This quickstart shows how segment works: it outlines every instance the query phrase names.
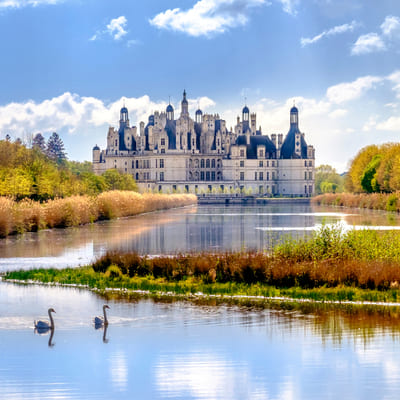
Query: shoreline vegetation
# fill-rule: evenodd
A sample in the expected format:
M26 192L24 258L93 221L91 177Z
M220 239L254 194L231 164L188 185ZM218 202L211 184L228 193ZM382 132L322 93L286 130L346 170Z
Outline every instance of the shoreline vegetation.
M393 212L400 212L400 192L396 192L392 193L361 193L357 194L347 193L327 193L316 196L311 199L311 203L319 205L337 206L353 208L360 208Z
M9 197L0 197L0 238L13 234L36 231L49 228L62 228L76 226L103 220L130 216L153 211L185 206L197 203L197 196L188 194L163 194L145 193L141 194L131 191L121 191L115 190L101 193L97 196L79 195L40 202L29 199L17 201Z
M368 230L343 232L339 226L324 226L310 237L297 239L286 238L276 245L270 253L259 253L255 252L180 254L171 256L149 257L131 253L125 254L109 253L100 258L91 266L78 268L19 271L5 273L3 279L15 282L82 286L103 294L113 290L123 295L143 294L148 296L207 297L218 296L225 299L243 297L250 301L271 300L287 301L342 302L386 303L400 305L400 232L383 232Z

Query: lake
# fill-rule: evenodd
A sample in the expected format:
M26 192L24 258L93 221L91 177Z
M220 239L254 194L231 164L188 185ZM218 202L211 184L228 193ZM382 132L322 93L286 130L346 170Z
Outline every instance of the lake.
M343 309L324 306L277 304L261 308L211 302L191 303L186 301L170 302L140 299L103 298L89 291L70 288L22 285L0 282L0 399L285 399L400 399L400 310L396 308ZM171 254L179 251L265 249L285 235L306 235L322 224L342 224L343 228L369 226L379 229L397 228L400 224L396 215L385 213L302 206L265 205L261 206L199 206L154 213L64 230L50 230L0 240L1 270L47 266L82 265L108 250L137 251L143 254ZM46 319L49 306L56 310L54 335L34 333L33 320ZM110 305L108 329L95 329L91 319L100 313L105 302Z

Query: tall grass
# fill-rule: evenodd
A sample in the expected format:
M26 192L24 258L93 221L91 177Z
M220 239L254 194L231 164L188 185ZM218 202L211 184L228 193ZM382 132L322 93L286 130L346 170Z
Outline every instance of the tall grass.
M108 253L95 262L93 267L96 272L106 273L110 266L118 268L122 275L130 277L141 276L150 276L156 279L162 278L171 281L178 281L190 278L200 279L203 283L235 283L271 285L277 287L296 287L307 288L350 286L366 289L388 290L398 288L400 280L400 232L354 231L343 233L339 227L324 226L310 238L294 240L286 239L275 247L270 254L253 252L212 254L206 253L150 258L133 253L126 254Z
M356 194L348 193L328 193L316 196L312 198L312 202L319 205L328 205L370 209L400 212L400 192L396 192L394 193L373 193L369 194L365 193Z
M99 220L136 215L141 213L193 204L197 202L196 196L185 194L158 194L146 193L142 194L128 191L111 191L102 193L96 197L86 196L74 196L67 198L51 200L41 203L30 200L18 202L6 197L0 197L0 237L5 237L10 234L27 232L47 228L75 226L85 224Z

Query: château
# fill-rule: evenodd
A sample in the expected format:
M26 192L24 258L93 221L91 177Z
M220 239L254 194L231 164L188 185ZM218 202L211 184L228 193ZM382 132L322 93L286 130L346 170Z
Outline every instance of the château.
M228 129L225 121L217 114L207 114L198 109L195 113L194 119L190 116L186 91L184 91L179 117L175 119L175 110L170 103L163 112L156 111L149 116L147 124L141 121L138 127L130 125L128 110L125 106L121 109L118 130L110 126L107 136L107 148L103 151L96 145L93 149L93 168L95 173L99 174L113 168L133 176L141 190L157 190L165 193L177 191L195 193L233 193L244 192L258 195L311 196L314 190L315 151L312 145L307 145L304 134L299 130L299 111L294 105L290 110L290 126L285 138L282 133L267 135L262 134L260 126L257 130L256 114L251 112L246 104L242 110L242 117L238 116L235 128Z

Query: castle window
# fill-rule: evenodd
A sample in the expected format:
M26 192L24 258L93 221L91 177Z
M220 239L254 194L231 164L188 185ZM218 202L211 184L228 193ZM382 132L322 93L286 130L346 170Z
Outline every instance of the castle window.
M206 161L206 168L210 168L210 161L208 158Z
M304 166L307 167L307 161L305 159L304 164Z
M243 181L244 179L244 172L240 172L240 180Z
M304 193L307 194L307 185L305 185L304 188Z
M313 179L311 170L309 173L309 180L312 180Z
M244 167L244 161L242 161L244 160L240 161L240 167Z
M307 180L307 171L305 171L304 174L304 179Z
M139 180L139 173L136 173L135 178L137 180Z
M310 185L309 188L309 193L312 194L313 190L312 185Z
M205 163L204 159L201 159L200 164L201 168L204 168L205 167Z
M166 153L165 152L165 150L163 147L160 152L162 154Z
M244 149L241 149L240 152L240 157L244 157L245 156L244 151Z
M161 141L161 146L165 146L165 138L162 138Z
M275 163L276 162L272 161L272 167L275 167Z
M212 159L211 162L211 167L214 168L215 168L215 159Z
M259 180L261 180L262 182L263 178L263 172L259 172Z
M269 172L267 172L266 180L269 181Z
M269 167L269 161L267 161L267 167Z
M264 153L263 150L260 150L259 152L259 156L260 158L264 157Z
M255 180L257 180L257 172L255 172Z
M200 174L200 180L204 181L204 171L201 171Z
M132 161L132 170L134 167L134 161Z
M263 167L263 161L259 161L259 167Z
M311 168L313 164L312 161L309 161L309 165Z
M164 181L164 172L160 172L160 181Z
M272 180L275 180L275 173L273 170L272 175Z
M115 141L115 145L116 147L118 143L116 139Z
M210 171L206 171L206 180L209 181L210 179Z
M164 159L160 159L159 162L159 164L160 168L164 168Z
M215 171L211 171L211 180L214 181L215 181Z

